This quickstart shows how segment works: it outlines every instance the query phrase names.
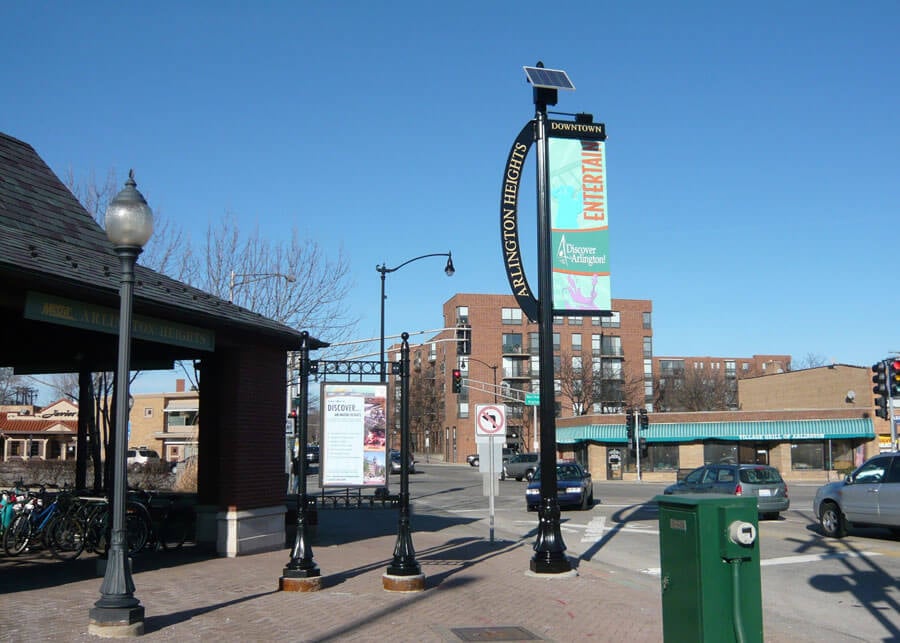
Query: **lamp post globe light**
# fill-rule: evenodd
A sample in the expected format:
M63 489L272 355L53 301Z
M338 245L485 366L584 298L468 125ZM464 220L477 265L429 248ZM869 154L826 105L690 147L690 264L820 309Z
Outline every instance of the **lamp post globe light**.
M380 350L379 354L380 362L380 376L382 382L386 381L385 340L385 278L386 274L394 272L407 265L414 262L425 258L441 256L447 257L447 261L444 269L445 274L449 277L455 273L455 270L452 259L452 252L448 251L448 253L433 253L419 256L408 260L393 268L389 268L383 263L375 268L381 274L380 326Z
M121 267L118 354L116 377L116 409L114 433L112 496L112 523L110 544L104 578L100 589L101 597L90 611L89 633L107 637L139 636L144 632L144 609L134 594L134 585L128 562L125 528L127 431L129 400L129 384L134 268L137 258L153 232L153 214L142 194L137 190L132 169L124 187L109 204L105 216L106 233L120 260Z

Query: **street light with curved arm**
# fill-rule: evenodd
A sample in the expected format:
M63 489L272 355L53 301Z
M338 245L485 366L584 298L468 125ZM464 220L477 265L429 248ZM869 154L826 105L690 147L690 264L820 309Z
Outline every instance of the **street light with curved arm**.
M294 276L281 273L236 273L232 270L230 273L229 296L229 302L233 302L233 296L235 288L239 286L269 278L278 277L285 279L286 282L291 283L296 281ZM241 281L236 281L236 278L241 278Z
M406 261L393 268L389 268L383 263L375 268L381 275L380 330L380 373L382 381L386 381L385 340L385 275L389 273L394 272L411 263L425 258L441 256L447 257L447 262L444 269L445 274L449 277L455 273L455 270L452 259L452 253L448 251L448 253L433 253L419 256Z
M498 365L495 364L493 365L476 358L469 356L464 356L463 359L470 361L475 361L491 369L493 377L493 387L494 401L495 405L498 401L497 380L497 371Z

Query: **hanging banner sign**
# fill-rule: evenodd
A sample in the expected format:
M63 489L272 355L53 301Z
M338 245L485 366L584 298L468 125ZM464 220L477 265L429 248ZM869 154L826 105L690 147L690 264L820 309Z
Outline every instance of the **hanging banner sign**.
M521 309L532 322L536 322L538 318L538 306L537 301L528 284L523 265L518 230L518 197L525 160L529 150L534 141L534 124L532 120L522 128L511 149L505 166L503 183L501 193L500 217L501 237L505 268L512 291Z
M387 433L386 416L387 386L383 384L347 384L323 383L321 387L321 413L322 439L320 459L320 484L323 488L332 487L384 487L387 483L386 455L387 451Z
M552 262L553 313L560 316L601 315L611 310L611 299L606 178L605 147L606 132L603 124L549 121L549 177Z

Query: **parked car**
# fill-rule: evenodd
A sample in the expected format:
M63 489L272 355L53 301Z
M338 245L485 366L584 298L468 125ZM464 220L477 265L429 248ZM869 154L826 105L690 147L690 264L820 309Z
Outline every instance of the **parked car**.
M692 471L683 479L663 490L665 495L682 494L719 494L749 496L756 496L759 515L764 517L777 518L780 512L788 510L790 503L787 486L776 468L767 465L720 463L713 463L698 468Z
M850 526L870 526L887 527L896 535L900 535L900 452L875 455L841 481L826 484L817 490L813 503L813 509L824 533L830 537L840 538L846 535Z
M402 462L401 457L401 451L392 449L390 452L390 470L391 474L397 474L401 473ZM409 465L408 470L410 474L415 473L415 461L411 453L409 456Z
M501 480L508 478L513 478L519 482L524 478L531 482L535 472L540 466L538 453L519 453L508 460L503 466L500 476Z
M473 467L478 467L480 464L480 455L476 452L475 454L466 455L466 460L469 465ZM508 448L502 448L502 462L501 466L509 461L515 454L515 450Z
M590 509L594 502L593 486L591 476L582 466L574 462L557 462L556 467L557 489L557 499L560 507L569 506L574 506L584 510ZM540 469L538 468L525 490L526 506L528 511L537 510L540 504Z
M153 463L157 463L161 461L159 454L155 451L144 447L137 447L135 448L129 448L127 451L126 461L128 466L137 465L144 465Z

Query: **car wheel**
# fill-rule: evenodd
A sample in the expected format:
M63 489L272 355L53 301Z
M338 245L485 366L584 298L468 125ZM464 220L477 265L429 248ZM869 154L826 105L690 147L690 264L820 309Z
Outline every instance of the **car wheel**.
M846 522L840 509L835 502L825 502L821 510L820 524L825 535L836 538L842 538L847 534Z
M505 471L501 471L500 476L500 480L506 480L506 475Z
M582 504L581 502L580 509L583 510L588 510L592 508L593 504L593 496L592 491L590 491L583 495Z
M526 505L526 508L528 512L532 512L537 510L537 506L533 505Z
M479 466L480 463L478 458L472 459L471 466L475 467Z
M527 481L531 482L533 479L534 475L534 471L530 470L529 469L526 473L525 478L526 476Z

